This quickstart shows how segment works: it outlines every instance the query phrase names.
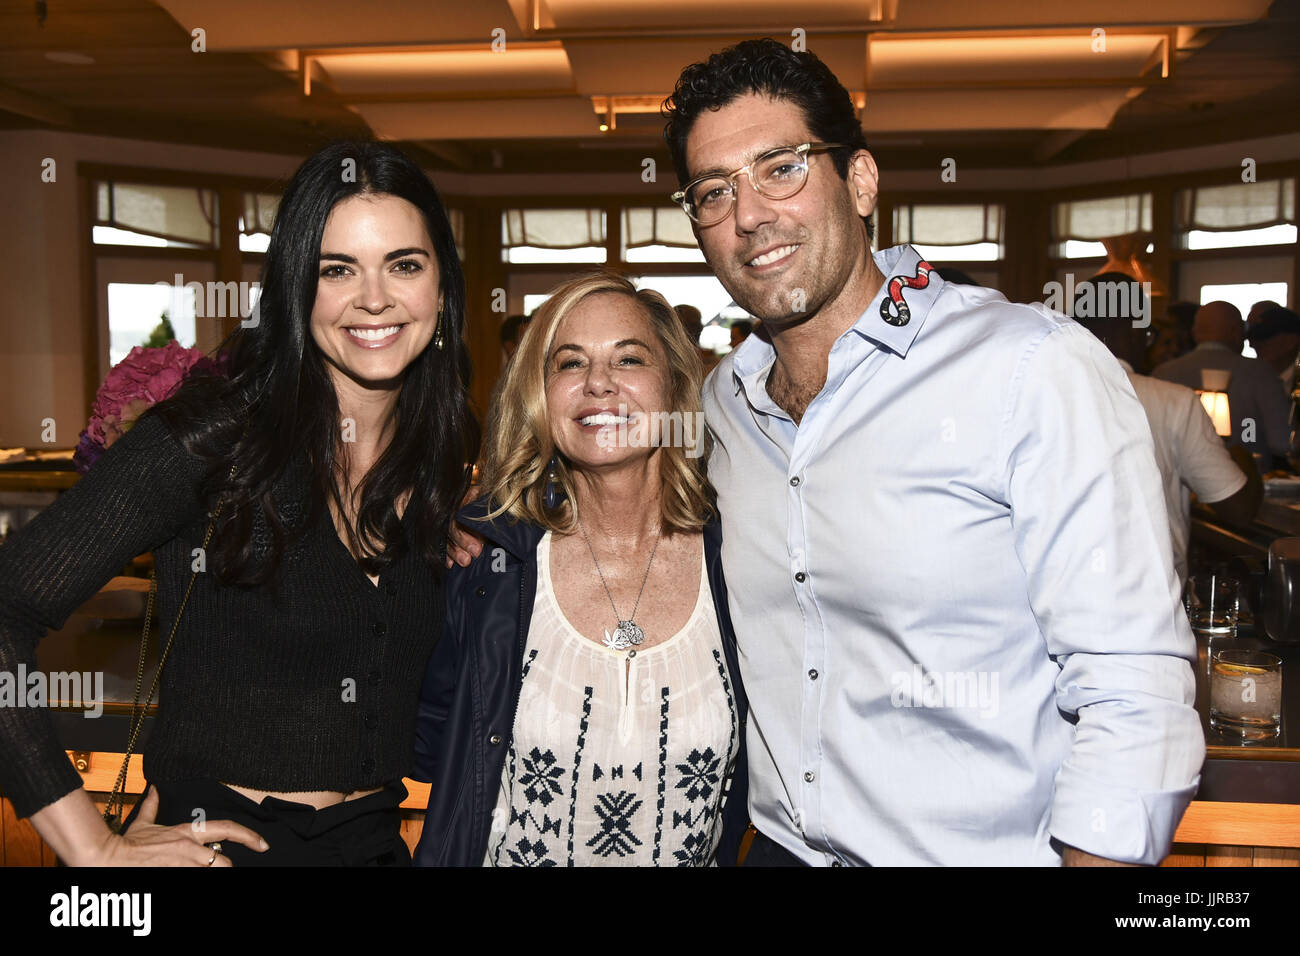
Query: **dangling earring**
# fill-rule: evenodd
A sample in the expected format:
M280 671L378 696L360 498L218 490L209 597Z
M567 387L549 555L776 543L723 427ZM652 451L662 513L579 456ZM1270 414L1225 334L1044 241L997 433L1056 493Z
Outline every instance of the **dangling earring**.
M436 349L441 350L444 348L444 340L442 330L443 310L439 308L437 315L434 337L434 345Z
M562 500L560 486L557 474L558 456L553 456L549 464L547 480L544 493L544 505L549 510L557 508Z

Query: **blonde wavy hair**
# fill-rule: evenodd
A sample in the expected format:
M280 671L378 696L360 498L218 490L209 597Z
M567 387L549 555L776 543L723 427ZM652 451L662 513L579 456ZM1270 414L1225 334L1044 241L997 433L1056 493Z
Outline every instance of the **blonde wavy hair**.
M639 290L626 278L614 272L598 271L561 283L535 313L496 392L487 420L481 489L490 497L492 519L503 514L538 525L559 535L577 532L573 474L569 464L556 448L550 429L546 393L549 360L559 324L583 301L594 294L614 293L634 300L645 312L668 359L667 411L696 416L701 412L702 367L696 348L664 296L652 290ZM664 532L697 532L715 512L715 496L704 471L711 443L705 431L703 454L689 458L684 447L671 444L658 446L662 486L661 505ZM564 496L556 508L547 508L544 500L551 458L557 458L556 477Z

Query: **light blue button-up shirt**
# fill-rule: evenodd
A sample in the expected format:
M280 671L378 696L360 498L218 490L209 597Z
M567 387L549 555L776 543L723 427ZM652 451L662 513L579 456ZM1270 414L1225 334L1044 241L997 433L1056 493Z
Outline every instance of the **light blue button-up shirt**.
M1116 860L1155 864L1168 852L1179 818L1197 788L1205 747L1194 699L1195 644L1180 602L1161 487L1146 417L1119 362L1083 327L1041 305L1015 305L993 290L947 284L934 273L925 289L901 289L911 319L901 327L882 320L883 287L856 323L831 347L826 384L797 426L765 391L776 353L755 335L722 361L705 386L705 413L716 443L708 468L722 511L724 567L747 695L751 817L760 830L809 864L944 865L1058 864L1060 843ZM885 277L915 277L920 256L908 245L875 254Z

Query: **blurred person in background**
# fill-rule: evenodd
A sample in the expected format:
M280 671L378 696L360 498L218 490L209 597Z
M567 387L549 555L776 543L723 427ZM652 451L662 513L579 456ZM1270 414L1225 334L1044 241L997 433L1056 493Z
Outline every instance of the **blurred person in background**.
M708 374L718 363L720 357L715 351L701 346L700 339L702 332L702 313L697 307L687 304L681 304L674 307L676 313L682 326L693 345L701 362L704 376Z
M1164 319L1156 323L1156 335L1147 350L1145 368L1152 369L1161 364L1191 352L1196 347L1192 331L1196 312L1199 307L1194 303L1181 301L1171 303L1167 306Z
M1135 373L1134 365L1143 359L1149 330L1137 327L1129 316L1076 316L1076 320L1101 340L1122 365L1145 412L1154 443L1156 461L1162 476L1176 571L1184 584L1188 573L1187 551L1190 532L1190 492L1229 523L1244 525L1254 518L1263 500L1263 484L1250 454L1242 446L1226 449L1194 389ZM1076 295L1082 295L1084 284L1093 285L1092 302L1109 301L1099 290L1099 277L1077 287ZM1133 282L1134 295L1140 295L1140 286L1124 275L1117 280Z
M730 328L730 348L735 349L753 333L756 324L750 320L742 319L733 322Z
M1273 367L1263 360L1242 355L1244 326L1239 309L1225 301L1215 301L1202 306L1197 310L1193 331L1197 346L1191 353L1158 365L1151 374L1155 377L1194 389L1204 389L1202 374L1203 369L1230 371L1227 392L1233 432L1229 445L1243 445L1251 454L1262 454L1270 464L1284 464L1290 448L1290 402Z
M1260 300L1252 305L1246 316L1246 337L1249 339L1254 328L1265 312L1281 307L1280 304L1271 300Z
M1259 313L1254 324L1248 327L1249 340L1258 357L1269 365L1278 375L1285 393L1289 396L1295 385L1297 356L1300 352L1300 316L1291 310L1280 306L1274 306Z
M507 363L512 359L530 320L529 316L522 314L510 315L504 320L500 328L500 340L505 356L504 362Z

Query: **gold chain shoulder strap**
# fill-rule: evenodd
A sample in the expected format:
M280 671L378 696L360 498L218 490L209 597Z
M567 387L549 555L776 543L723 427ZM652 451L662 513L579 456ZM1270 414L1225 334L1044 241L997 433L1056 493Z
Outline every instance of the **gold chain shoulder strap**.
M124 790L130 761L149 706L152 702L158 687L162 671L199 572L193 571L179 607L168 638L163 648L147 698L141 703L141 691L146 663L157 585L156 570L150 570L150 586L140 648L130 721L130 730L126 752L113 789L104 811L104 820L115 833L121 830ZM205 557L223 506L219 499L205 534L202 547ZM233 479L236 469L232 467L229 478Z

